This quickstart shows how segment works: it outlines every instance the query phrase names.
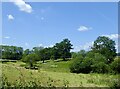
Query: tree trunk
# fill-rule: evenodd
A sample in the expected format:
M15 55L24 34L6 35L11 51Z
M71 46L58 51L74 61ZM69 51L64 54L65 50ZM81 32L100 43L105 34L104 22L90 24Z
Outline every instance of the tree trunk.
M63 57L63 61L65 61L65 57Z
M44 64L44 59L43 62Z
M34 64L30 63L30 68L34 66L32 65Z

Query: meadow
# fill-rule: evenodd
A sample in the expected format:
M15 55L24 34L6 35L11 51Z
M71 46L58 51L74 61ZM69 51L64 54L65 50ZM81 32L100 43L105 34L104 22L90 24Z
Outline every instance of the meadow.
M114 86L118 83L118 79L120 76L119 74L114 75L110 74L102 74L92 73L86 74L80 73L78 74L74 73L70 73L69 66L71 62L72 61L66 61L58 60L54 61L48 60L49 61L45 61L45 63L43 63L40 61L36 63L36 65L38 68L38 70L30 69L26 69L25 66L26 64L20 61L12 62L5 62L1 63L2 67L2 75L3 83L2 83L4 87L9 87L7 86L14 87L64 87L62 88L67 87L110 87Z

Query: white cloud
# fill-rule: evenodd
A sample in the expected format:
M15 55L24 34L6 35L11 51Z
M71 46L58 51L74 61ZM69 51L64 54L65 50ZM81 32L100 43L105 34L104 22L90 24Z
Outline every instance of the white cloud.
M32 7L28 4L24 2L26 1L22 0L11 0L15 5L19 7L20 11L25 11L23 12L31 13L32 11Z
M81 26L78 28L78 31L87 31L93 28L90 27L82 26Z
M109 37L111 39L116 39L120 37L120 35L118 34L111 34L109 35L101 35L104 36Z
M7 14L8 20L14 20L14 19L13 15L8 15Z
M6 36L2 38L8 39L11 37L8 36Z

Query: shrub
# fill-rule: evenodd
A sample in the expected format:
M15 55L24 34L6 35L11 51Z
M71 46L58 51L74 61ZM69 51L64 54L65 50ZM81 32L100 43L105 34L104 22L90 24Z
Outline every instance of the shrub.
M92 72L103 73L107 73L111 72L111 68L110 67L107 63L107 61L105 57L101 54L99 53L95 53L91 51L89 51L84 58L82 55L79 54L78 57L77 55L75 59L70 66L70 71L74 73L88 73Z
M116 57L114 61L110 64L111 68L114 72L115 73L120 73L120 57Z
M92 58L86 57L85 57L82 63L81 70L80 72L85 73L90 73L92 69L91 68L92 62Z
M33 67L36 62L40 60L39 59L38 55L34 54L31 54L27 55L24 59L23 57L22 61L28 64L30 68Z
M89 73L91 71L91 67L90 66L92 62L90 58L86 57L84 60L82 56L81 58L76 58L72 63L70 66L70 72L77 73Z
M72 64L71 62L69 69L70 67L70 72L75 73L79 73L79 68L81 65L81 63L83 59L83 57L79 57L81 58L77 58L73 59Z
M91 72L103 73L107 73L111 72L111 68L110 67L107 63L107 61L105 57L101 54L99 53L89 52L87 56L89 59L91 56L91 63L90 68L93 70Z
M86 57L93 58L94 58L95 53L93 51L89 51L88 53L87 51Z
M72 52L72 57L73 59L77 57L77 53L75 51L73 54Z
M99 53L95 53L94 58L94 62L97 62L95 63L100 62L107 63L107 61L105 57L101 54Z
M101 62L91 65L92 69L92 72L101 73L109 73L111 70L109 65L104 63L105 62Z

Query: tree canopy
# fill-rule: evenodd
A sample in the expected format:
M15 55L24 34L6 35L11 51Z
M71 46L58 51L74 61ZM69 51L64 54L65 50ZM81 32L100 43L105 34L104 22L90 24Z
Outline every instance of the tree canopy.
M56 43L54 47L55 51L56 49L58 53L61 58L63 58L64 61L66 58L70 58L71 56L70 50L71 50L73 45L69 42L71 41L67 39L62 39L64 40L59 43Z
M22 47L12 46L5 46L1 45L2 50L1 48L2 54L2 59L9 59L18 60L22 58L23 52L23 48Z
M92 50L95 52L97 52L105 56L108 61L108 63L111 63L116 55L115 43L116 42L107 37L103 36L99 36L94 42L94 44Z

